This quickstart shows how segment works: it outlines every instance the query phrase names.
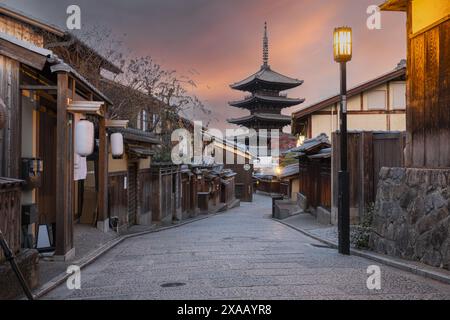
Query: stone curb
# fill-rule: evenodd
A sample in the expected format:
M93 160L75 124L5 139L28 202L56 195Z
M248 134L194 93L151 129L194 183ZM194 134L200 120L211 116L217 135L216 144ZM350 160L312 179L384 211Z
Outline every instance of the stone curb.
M86 267L113 248L128 239L145 235L153 233L156 233L171 229L177 228L185 225L204 220L217 215L225 213L227 211L221 211L213 213L201 217L197 217L190 220L173 225L140 232L129 234L123 235L109 241L99 248L90 253L76 261L73 262L73 265L77 265L82 269ZM68 279L70 275L66 273L62 273L51 280L41 286L33 292L35 299L41 298L47 294Z
M448 284L450 284L450 273L446 273L431 267L423 266L416 265L404 260L395 259L391 257L370 252L356 249L351 249L351 255L357 256L369 259L386 265L392 267L415 274L421 276ZM329 246L334 249L338 249L338 244L330 240L324 239L305 230L295 226L289 224L280 220L272 218L275 221L299 232L307 236L325 244Z

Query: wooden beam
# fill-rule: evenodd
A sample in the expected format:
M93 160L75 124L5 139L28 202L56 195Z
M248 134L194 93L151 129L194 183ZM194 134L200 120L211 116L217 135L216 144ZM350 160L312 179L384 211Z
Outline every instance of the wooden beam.
M407 9L408 4L408 0L387 0L382 4L380 5L380 9L383 11L406 11Z
M390 82L387 82L387 104L386 123L387 121L386 126L387 131L390 131L391 129L391 115L390 117L391 105L390 107L391 101L390 97L391 91L391 87Z
M1 54L15 60L30 66L36 69L41 70L43 69L47 61L47 57L38 53L29 50L16 44L10 42L0 38L0 54Z
M20 90L39 91L57 91L58 87L58 86L37 85L21 85L20 88Z
M107 191L108 183L108 142L106 128L106 122L105 118L99 118L99 143L98 176L99 183L98 194L98 221L103 222L107 221L108 215L108 189Z
M56 27L42 22L35 19L31 17L4 7L0 7L0 13L4 14L10 17L29 24L33 26L44 30L56 35L60 37L64 37L65 33L64 31Z
M72 232L73 224L73 218L71 214L69 199L70 169L71 171L69 157L69 147L73 146L69 143L68 124L68 116L66 111L68 94L68 73L58 73L57 78L58 93L57 96L57 135L56 158L56 211L56 245L55 256L65 257L70 252L73 247L73 236Z

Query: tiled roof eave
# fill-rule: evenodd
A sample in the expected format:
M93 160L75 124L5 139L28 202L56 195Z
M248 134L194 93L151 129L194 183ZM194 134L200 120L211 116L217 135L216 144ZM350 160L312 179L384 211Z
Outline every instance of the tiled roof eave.
M288 116L280 115L267 115L255 114L253 115L252 115L240 118L233 119L229 119L228 122L235 124L239 124L250 123L258 120L263 121L274 122L290 124L292 119Z
M256 82L264 83L270 85L270 84L284 86L290 86L293 88L302 84L303 84L303 81L285 76L279 73L274 71L269 67L262 67L259 71L243 80L235 83L229 86L234 89L240 90Z
M282 87L286 90L295 88L302 85L304 82L303 80L299 80L296 82L291 83L275 82L268 81L257 78L245 83L238 83L230 85L231 88L237 90L246 91L251 87L258 84L263 84L269 86L277 86Z
M304 102L306 100L304 99L294 99L282 97L254 96L247 99L238 101L233 101L229 102L230 107L231 106L238 107L243 107L247 105L259 102L264 102L282 105L289 107L289 106L293 106L298 105Z

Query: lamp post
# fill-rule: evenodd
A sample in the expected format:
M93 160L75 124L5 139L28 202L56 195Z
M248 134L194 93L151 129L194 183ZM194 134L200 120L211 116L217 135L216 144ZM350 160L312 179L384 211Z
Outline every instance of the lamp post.
M352 57L352 29L348 27L339 27L334 30L334 60L340 64L341 85L340 122L340 170L338 176L338 222L339 240L338 245L339 253L346 255L350 255L350 223L349 200L349 176L347 160L348 155L347 146L347 80L346 63L350 61Z

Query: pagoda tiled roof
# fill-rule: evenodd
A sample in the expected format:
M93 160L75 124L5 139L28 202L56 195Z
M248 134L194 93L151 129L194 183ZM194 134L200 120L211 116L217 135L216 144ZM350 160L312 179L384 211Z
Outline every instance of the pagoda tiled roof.
M306 100L304 99L297 99L280 96L269 96L265 95L255 94L243 100L237 101L233 101L229 103L232 106L238 107L242 107L246 105L260 101L264 102L275 103L281 104L285 106L294 106L302 103Z
M243 90L247 86L253 83L258 81L263 82L270 84L274 84L283 85L288 89L294 88L303 84L302 80L291 78L274 71L268 66L262 66L260 70L254 74L243 80L239 82L232 84L231 88L239 90Z
M279 114L261 113L254 113L256 114L249 115L244 117L232 119L229 119L228 122L231 123L240 125L251 122L257 120L261 120L270 122L281 123L286 123L286 125L291 123L291 117L286 115Z

